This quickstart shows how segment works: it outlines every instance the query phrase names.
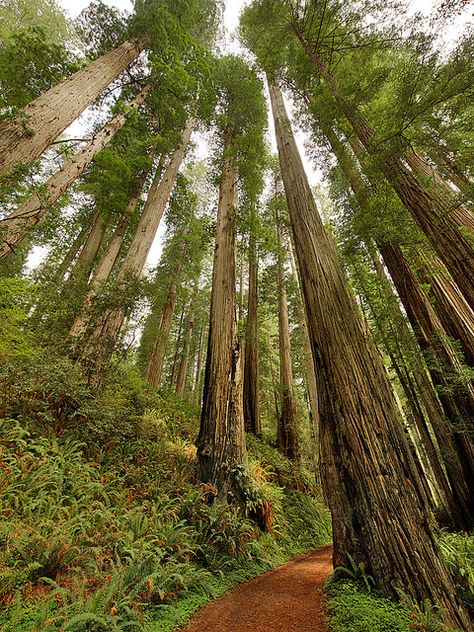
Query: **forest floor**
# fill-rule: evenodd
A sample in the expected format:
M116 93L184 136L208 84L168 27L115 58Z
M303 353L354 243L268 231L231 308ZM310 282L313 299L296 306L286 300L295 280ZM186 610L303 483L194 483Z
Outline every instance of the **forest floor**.
M184 632L328 632L324 622L327 597L324 584L332 569L332 546L329 545L298 557L283 565L252 580L242 583L229 593L217 599L200 611L191 621Z

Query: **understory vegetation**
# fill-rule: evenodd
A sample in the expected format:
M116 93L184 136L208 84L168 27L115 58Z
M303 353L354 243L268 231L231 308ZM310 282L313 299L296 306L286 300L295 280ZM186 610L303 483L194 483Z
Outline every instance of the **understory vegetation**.
M100 391L88 387L85 378L67 360L32 345L27 357L2 355L1 385L0 478L1 501L0 538L1 629L22 632L38 630L170 630L185 622L189 614L213 596L304 551L331 541L329 514L315 488L314 475L303 468L296 469L276 449L256 438L251 441L248 471L239 472L247 499L244 505L209 504L210 489L195 482L195 438L198 426L198 407L184 403L171 394L160 395L126 366L112 370Z
M400 602L395 602L385 597L373 589L373 578L350 560L347 567L337 569L328 581L327 586L330 598L328 604L328 626L331 632L449 632L453 630L442 623L442 610L436 605L427 600L420 604L415 604L404 592L400 592ZM451 533L442 530L437 539L446 563L452 574L458 593L470 611L474 613L474 536L466 533Z

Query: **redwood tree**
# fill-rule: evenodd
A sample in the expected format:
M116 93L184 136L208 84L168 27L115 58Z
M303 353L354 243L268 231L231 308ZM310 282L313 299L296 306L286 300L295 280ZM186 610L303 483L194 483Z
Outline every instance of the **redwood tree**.
M301 274L313 355L318 378L320 415L320 436L322 456L322 479L333 521L334 563L345 565L347 552L374 576L378 585L385 593L396 596L397 587L406 589L417 602L429 598L446 609L446 621L470 630L470 622L457 597L454 586L442 558L424 509L405 478L397 440L401 419L381 358L370 341L364 335L339 264L335 247L323 227L308 184L279 88L273 81L270 88L281 168Z
M238 175L244 184L249 185L255 177L257 162L264 152L263 143L263 133L266 117L262 86L255 73L240 59L230 56L218 60L216 76L216 88L222 99L222 110L217 112L216 124L222 148L221 169L212 283L209 334L200 429L197 442L198 452L198 476L201 481L213 485L218 499L226 503L229 491L239 492L237 471L245 462L245 442L242 403L242 357L236 325L236 249L235 242L238 183Z

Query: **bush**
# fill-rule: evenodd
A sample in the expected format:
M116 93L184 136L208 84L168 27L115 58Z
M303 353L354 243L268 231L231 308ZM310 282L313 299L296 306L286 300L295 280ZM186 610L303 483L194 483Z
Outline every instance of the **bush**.
M438 539L438 543L448 567L455 581L458 592L460 596L472 611L474 611L474 534L450 533L446 531L442 531Z
M329 629L334 632L410 632L410 620L408 611L400 604L374 594L364 592L360 585L350 580L338 581L331 580L328 584L328 589L331 597L328 603L328 608L332 613L328 622Z
M54 366L56 358L49 356L33 367L16 362L3 364L1 409L5 415L0 427L0 596L2 629L29 632L37 629L87 631L142 629L147 621L154 621L158 629L169 629L186 618L194 608L237 583L282 562L305 549L326 543L329 532L328 514L318 497L290 488L296 481L288 460L259 442L245 469L246 503L234 506L210 505L206 488L194 482L196 452L192 441L198 430L197 410L169 395L158 395L130 369L114 370L99 392L90 388L68 360ZM264 503L273 518L261 530L253 518L256 503ZM172 617L169 606L183 603ZM284 490L276 481L284 479L289 488Z

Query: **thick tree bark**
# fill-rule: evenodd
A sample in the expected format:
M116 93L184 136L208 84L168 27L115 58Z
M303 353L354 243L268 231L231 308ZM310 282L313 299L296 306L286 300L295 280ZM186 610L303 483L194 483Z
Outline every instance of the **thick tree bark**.
M381 358L369 340L365 339L337 257L335 246L327 234L319 217L295 142L280 90L270 83L270 93L275 122L278 150L302 280L312 351L318 380L320 412L320 437L323 460L322 476L333 520L334 562L345 565L347 552L374 576L379 587L387 594L397 597L396 588L404 588L417 602L427 598L446 609L446 622L471 630L471 624L456 594L455 588L443 561L425 511L405 478L399 452L398 429L401 424L399 413Z
M412 348L414 339L405 321L405 317L399 309L399 300L395 295L391 284L379 259L374 257L374 266L380 281L379 291L383 294L385 304L392 305L396 311L390 321L388 332L377 308L373 303L370 290L367 289L363 280L356 269L355 273L370 308L375 325L381 338L386 352L390 358L391 364L396 373L405 395L416 428L418 439L415 443L417 451L425 462L437 489L438 502L433 501L433 508L437 504L445 508L450 507L452 516L457 516L457 505L454 501L449 484L440 461L438 450L432 439L418 391L415 385L417 381L415 375L425 369L417 367L421 359L416 356L417 351ZM426 483L422 473L419 484L423 487L422 492L431 500L433 495ZM445 423L442 411L436 422ZM432 390L431 395L437 397ZM413 435L410 439L413 443ZM455 518L453 524L457 523Z
M277 436L277 444L280 450L289 458L295 461L299 459L299 454L296 406L293 393L294 388L292 364L288 309L283 251L283 241L281 233L280 218L277 211L276 219L278 250L278 294L279 316L279 328L280 390L281 414L278 421Z
M450 278L442 264L437 259L420 252L422 263L417 273L420 282L429 286L428 294L432 300L433 307L446 333L459 343L465 361L469 366L474 367L474 314L457 287Z
M464 226L474 233L474 214L471 209L467 207L453 189L448 185L437 171L419 154L415 150L407 153L405 159L407 164L423 185L426 182L431 195L438 198L441 204L450 210L451 217L454 217L459 226Z
M418 275L420 282L430 285L431 295L434 300L433 307L446 333L459 342L468 365L473 366L474 356L474 313L457 286L451 279L444 265L434 253L427 255L423 249L419 253L421 265ZM337 137L334 131L328 126L322 123L323 130L356 196L359 205L363 207L368 205L370 194L344 145ZM360 142L355 139L351 139L351 147L362 165L364 149ZM460 219L465 227L470 228L470 209L458 209Z
M178 174L179 168L184 158L194 124L194 119L190 119L183 132L181 143L174 153L162 177L158 168L151 186L135 233L123 262L117 275L116 282L118 288L138 278L142 271ZM80 353L84 363L89 365L92 372L107 363L111 356L125 317L125 309L120 307L105 311L100 317L97 324Z
M299 310L300 324L303 334L304 355L306 370L306 376L308 391L308 398L310 406L310 411L314 428L316 442L316 446L318 445L317 434L318 420L319 416L318 407L318 400L317 383L314 365L311 350L310 340L307 323L307 317L305 311L304 301L301 288L301 280L299 271L295 260L292 241L289 235L287 242L292 274L296 281L301 302L301 309Z
M460 368L459 361L446 336L442 327L422 289L414 276L398 246L389 245L381 247L381 253L391 276L422 350L431 354L430 371L433 381L439 388L439 396L452 430L449 434L443 427L434 427L440 446L444 454L448 475L457 507L453 516L459 526L469 530L474 526L474 494L470 483L474 478L474 448L465 427L472 429L474 425L474 396L472 386L468 384L455 387L447 378L450 372L459 373Z
M428 434L424 429L419 417L415 416L420 433L424 438L434 473L438 473L440 486L444 491L453 521L457 528L464 529L472 525L472 514L470 493L462 463L466 453L470 453L468 438L450 436L444 416L440 411L422 367L415 370L414 376L424 401L425 407L443 455L451 488L447 488L444 479L439 471ZM399 246L378 245L422 350L432 349L432 352L446 368L446 376L459 371L459 363L454 352L449 346L446 336L423 291L410 270ZM321 122L322 128L338 161L344 175L353 191L359 206L364 209L369 206L371 193L362 179L352 158L344 145L330 127ZM457 396L450 395L451 388L447 382L443 371L431 372L434 382L442 388L445 393L442 398L444 408L448 417L459 419L460 413ZM469 396L466 402L468 416L472 416ZM416 315L419 311L424 312L420 322L426 323L423 328ZM380 269L379 275L383 280L384 274ZM422 331L426 332L425 336L420 338ZM448 344L448 348L443 351L444 344ZM359 152L357 145L354 151ZM414 400L410 399L412 405Z
M227 131L224 147L224 158L220 186L212 282L209 334L200 429L197 445L198 451L198 477L201 482L213 485L218 499L225 502L230 491L236 488L236 469L244 463L246 451L242 402L242 368L241 353L236 328L236 277L235 216L237 204L237 173L231 154L233 141L231 133Z
M438 197L430 194L420 183L412 172L395 156L390 156L383 159L381 170L403 204L410 213L415 221L428 238L439 257L446 266L470 307L474 310L474 249L461 230L465 224L450 213L450 206ZM353 128L360 141L371 155L377 156L380 150L372 144L375 133L359 110L343 93L336 79L329 71L324 61L308 42L299 30L295 28L295 33L315 67L322 77L343 113Z
M258 321L258 259L255 226L253 224L249 241L249 278L247 323L245 353L244 380L244 410L245 430L261 437L261 428L258 391L259 377Z
M14 211L6 218L0 221L0 259L13 252L15 245L21 242L39 221L43 218L50 208L69 187L75 182L98 153L112 140L115 135L124 125L133 110L129 108L126 112L119 114L103 127L85 147L64 164L62 168L45 182L39 189L35 191ZM139 107L145 100L151 88L150 86L146 86L131 104L132 108Z
M147 44L146 38L135 41L127 41L114 50L109 51L80 70L64 81L49 90L23 108L15 117L3 121L0 125L0 175L19 164L28 165L41 155L57 138L120 74L124 70L137 58Z
M195 313L192 306L188 318L188 326L183 347L179 369L176 384L176 395L181 398L184 396L189 360L190 343L192 338L195 324Z

